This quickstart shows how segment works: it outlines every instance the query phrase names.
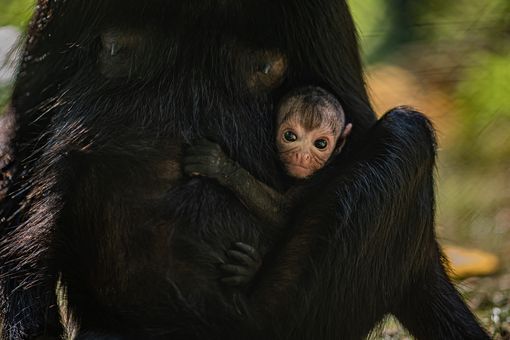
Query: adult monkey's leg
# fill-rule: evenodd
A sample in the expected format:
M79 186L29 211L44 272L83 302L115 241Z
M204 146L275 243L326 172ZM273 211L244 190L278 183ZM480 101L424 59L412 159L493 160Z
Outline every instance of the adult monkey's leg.
M431 264L428 272L423 273L424 276L416 281L404 296L402 302L397 308L394 313L398 318L410 331L417 339L438 339L438 333L442 339L485 339L489 338L480 328L475 318L467 307L447 276L441 263L442 259L438 256L435 262Z
M434 230L434 192L433 171L435 159L435 136L428 120L420 114L405 108L398 108L385 115L371 130L363 147L356 151L348 163L340 158L331 165L331 173L318 183L312 184L315 188L295 210L295 229L289 232L289 237L273 260L268 260L252 297L258 312L267 317L263 329L274 328L280 338L305 339L359 339L365 336L384 315L397 309L421 279L424 287L442 280L442 270L431 272L431 266L441 266ZM457 304L451 304L453 316L425 326L439 339L452 338L447 330L456 329L459 337L477 334L479 338L487 338L461 300L457 298ZM448 283L435 287L436 299L419 301L431 313L437 313L439 319L444 311L438 310L434 302L450 295L453 289ZM410 326L428 320L421 318L418 310L404 321Z

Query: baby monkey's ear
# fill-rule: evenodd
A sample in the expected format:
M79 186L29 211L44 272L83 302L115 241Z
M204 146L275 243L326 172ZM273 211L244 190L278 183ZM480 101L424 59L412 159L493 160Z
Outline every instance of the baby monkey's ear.
M349 136L352 130L353 125L350 123L346 125L338 139L336 148L335 153L340 153L346 142L347 137Z

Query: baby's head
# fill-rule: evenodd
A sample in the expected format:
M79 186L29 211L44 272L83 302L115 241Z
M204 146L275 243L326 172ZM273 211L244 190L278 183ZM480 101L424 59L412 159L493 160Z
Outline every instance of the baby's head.
M319 87L309 87L294 90L285 96L281 101L278 107L277 122L277 130L276 142L280 158L287 172L291 177L300 178L308 177L323 167L332 155L341 149L352 128L351 124L346 125L344 111L339 101L330 93Z

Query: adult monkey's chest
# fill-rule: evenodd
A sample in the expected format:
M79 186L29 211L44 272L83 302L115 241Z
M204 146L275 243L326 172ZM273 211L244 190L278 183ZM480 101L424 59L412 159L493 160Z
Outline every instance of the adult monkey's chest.
M151 123L154 131L167 130L157 138L167 138L168 133L185 144L200 138L209 138L221 145L228 154L257 176L264 167L263 172L276 172L274 149L274 107L279 90L286 78L288 61L284 51L242 40L234 34L215 30L176 31L165 35L153 27L131 29L111 28L104 30L101 36L101 49L99 53L99 69L103 76L120 86L133 81L143 85L128 99L144 105L135 107L128 105L142 121ZM172 161L181 161L176 157ZM144 93L146 100L139 93Z
M166 201L159 205L168 211L168 217L177 230L179 235L200 234L184 238L195 241L201 238L208 242L210 238L222 238L222 243L242 240L241 224L256 224L233 194L213 181L205 178L192 179L184 177L179 167L186 145L196 138L209 138L220 144L227 153L255 175L267 181L277 181L278 170L276 164L273 143L273 106L275 99L274 93L285 80L288 61L283 51L242 40L232 32L226 33L220 30L197 29L193 31L182 30L165 34L153 27L129 28L107 28L100 35L99 70L104 77L120 86L134 82L144 84L140 91L147 100L140 100L141 94L135 94L126 100L145 104L134 108L136 115L149 122L148 115L154 115L149 126L155 130L154 138L163 139L171 137L177 147L170 150L162 148L158 157L163 160L151 165L153 170L167 185L155 195L147 194L149 198L156 196ZM164 167L166 163L171 164L171 172ZM185 240L176 244L186 244ZM162 133L160 129L169 129Z

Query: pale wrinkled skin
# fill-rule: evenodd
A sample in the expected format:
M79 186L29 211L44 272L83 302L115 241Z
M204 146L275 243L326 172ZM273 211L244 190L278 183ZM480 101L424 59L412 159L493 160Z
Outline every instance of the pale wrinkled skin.
M276 142L281 161L285 168L289 176L296 178L307 178L323 167L335 151L338 151L337 142L345 139L350 132L351 128L351 124L347 125L341 136L341 131L335 132L329 124L324 124L315 129L310 130L303 127L301 123L296 119L291 119L280 124L276 138ZM285 132L292 132L297 138L293 141L288 141L285 137ZM326 147L320 149L314 144L319 140L326 141Z

